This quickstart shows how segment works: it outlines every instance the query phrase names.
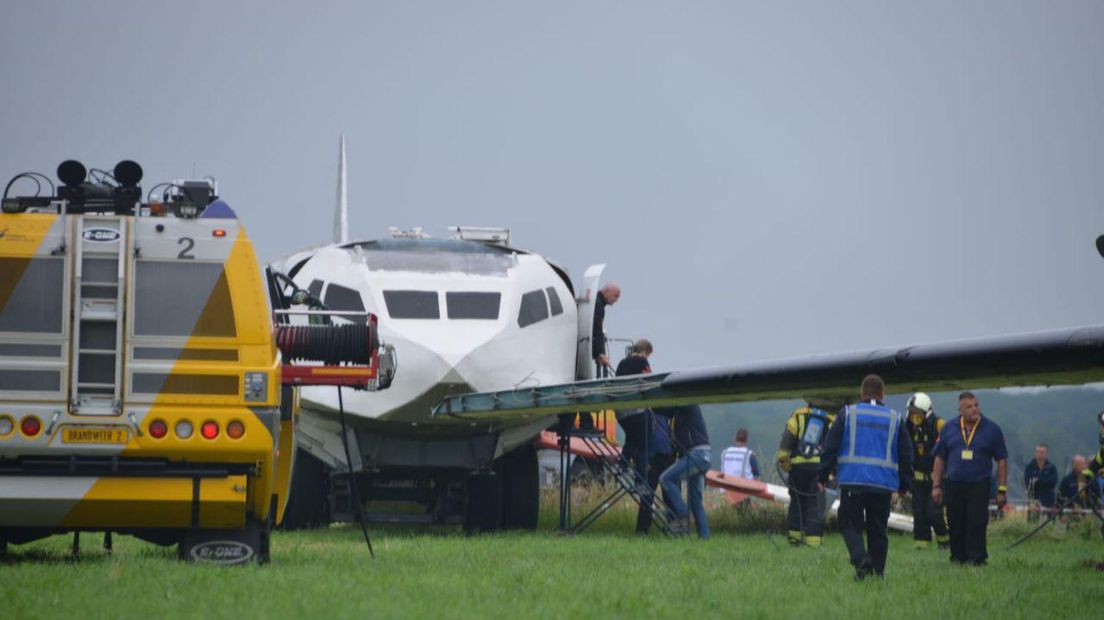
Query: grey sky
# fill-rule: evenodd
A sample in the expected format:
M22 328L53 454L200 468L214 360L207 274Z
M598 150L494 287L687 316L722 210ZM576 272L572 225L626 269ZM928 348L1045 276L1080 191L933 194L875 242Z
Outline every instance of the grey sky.
M136 158L147 170L147 185L176 176L215 175L266 259L329 239L333 206L338 134L347 134L352 236L381 237L389 226L420 226L440 235L449 224L509 226L517 243L568 264L577 279L589 263L606 261L625 294L607 318L616 336L652 338L657 370L1098 323L1104 298L1104 264L1091 245L1104 226L1104 6L1101 2L746 3L726 2L353 2L278 6L269 2L41 2L11 2L1 23L0 177L31 168L49 173L65 157L108 168L121 158Z

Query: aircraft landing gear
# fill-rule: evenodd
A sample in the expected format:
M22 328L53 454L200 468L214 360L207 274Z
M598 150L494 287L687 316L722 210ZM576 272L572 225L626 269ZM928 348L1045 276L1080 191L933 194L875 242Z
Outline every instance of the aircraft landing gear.
M466 485L467 489L464 522L464 532L469 534L477 532L493 532L498 530L502 523L503 504L502 477L497 475L489 474L477 474L468 478Z
M515 450L499 459L495 469L502 476L504 494L502 528L509 529L535 530L538 524L540 512L540 480L539 464L536 449L531 445L526 445Z
M302 448L297 448L295 464L290 490L289 498L281 528L285 530L307 529L328 526L332 517L330 507L330 481L329 468L321 461Z

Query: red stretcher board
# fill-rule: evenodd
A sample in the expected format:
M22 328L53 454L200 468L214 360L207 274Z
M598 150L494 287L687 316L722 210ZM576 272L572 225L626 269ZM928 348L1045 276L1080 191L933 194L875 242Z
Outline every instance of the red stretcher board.
M619 457L621 450L619 446L606 443L602 443L603 453L596 452L584 439L578 437L570 437L569 452L578 457L590 460L595 460L602 458L612 461ZM533 445L538 449L559 450L557 433L548 430L542 431Z

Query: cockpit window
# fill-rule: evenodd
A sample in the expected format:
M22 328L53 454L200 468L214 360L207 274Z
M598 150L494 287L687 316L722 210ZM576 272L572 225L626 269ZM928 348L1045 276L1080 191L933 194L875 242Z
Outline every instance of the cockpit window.
M501 299L501 293L495 292L446 292L447 315L449 319L483 319L494 320L498 319Z
M551 316L557 316L563 313L563 307L554 287L547 287L545 290L547 294L551 310Z
M324 303L327 309L332 310L364 312L365 310L359 291L339 285L331 283L326 290ZM343 316L342 318L354 323L365 324L367 319L365 316Z
M390 317L394 319L440 319L440 312L437 291L422 291L396 290L396 291L383 291L385 301Z
M522 295L518 319L518 325L523 328L534 323L544 320L548 318L548 307L544 291L538 290L529 292Z

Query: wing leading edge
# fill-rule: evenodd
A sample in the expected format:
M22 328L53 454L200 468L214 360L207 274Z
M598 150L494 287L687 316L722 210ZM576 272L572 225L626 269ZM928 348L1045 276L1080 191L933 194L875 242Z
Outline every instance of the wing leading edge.
M1104 325L988 338L795 359L589 381L547 386L449 396L434 407L433 415L485 420L537 417L597 409L790 399L820 399L835 400L854 397L862 377L873 372L885 378L889 392L942 391L1020 386L1084 384L1104 380Z

